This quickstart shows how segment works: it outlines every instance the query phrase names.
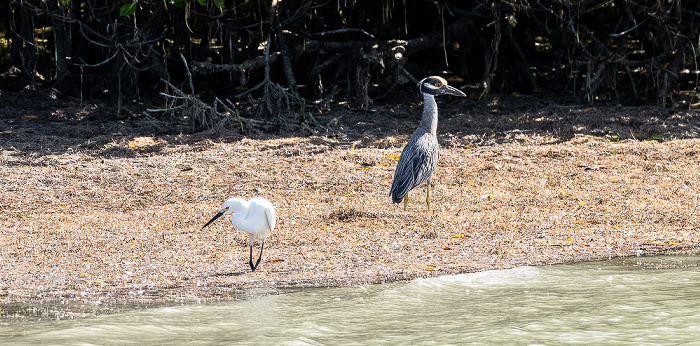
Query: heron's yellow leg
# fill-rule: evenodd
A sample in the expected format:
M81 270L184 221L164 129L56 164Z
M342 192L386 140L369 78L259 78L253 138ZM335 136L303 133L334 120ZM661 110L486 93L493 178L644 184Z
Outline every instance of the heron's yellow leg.
M428 181L427 185L427 189L426 200L428 211L430 211L430 181Z
M408 193L404 196L403 200L404 204L404 211L408 210L407 209L408 199Z

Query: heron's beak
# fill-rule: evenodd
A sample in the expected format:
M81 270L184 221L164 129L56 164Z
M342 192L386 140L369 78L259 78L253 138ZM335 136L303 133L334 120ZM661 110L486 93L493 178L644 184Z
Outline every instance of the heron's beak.
M442 93L456 96L461 97L466 97L466 96L463 92L458 89L448 85L444 85L441 89Z
M218 218L224 215L224 211L220 211L210 220L201 228L204 229L206 227Z

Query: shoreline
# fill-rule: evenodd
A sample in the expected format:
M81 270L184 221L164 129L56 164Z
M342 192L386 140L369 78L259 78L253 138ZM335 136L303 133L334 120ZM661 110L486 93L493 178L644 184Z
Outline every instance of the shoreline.
M111 292L105 292L103 297L48 297L23 299L7 302L0 301L0 325L4 324L34 321L71 319L129 312L135 310L194 304L208 304L223 303L251 299L268 295L289 294L309 289L321 289L347 287L360 285L397 284L406 283L418 278L435 277L443 276L439 274L430 276L418 276L410 279L378 283L353 283L343 286L316 285L310 286L258 287L222 289L219 293L228 292L228 294L218 294L214 292L208 296L203 292L197 292L203 296L183 296L176 298L159 293L157 290L133 294L129 293L125 296L113 296ZM584 260L564 263L542 264L542 266L555 265L564 265L583 262L607 261L619 258L691 255L700 254L700 245L685 247L675 247L667 249L658 249L643 253L603 259ZM480 272L471 270L471 272L448 274L442 275L456 275ZM505 270L514 268L505 268L501 269L485 269L485 271L492 270Z

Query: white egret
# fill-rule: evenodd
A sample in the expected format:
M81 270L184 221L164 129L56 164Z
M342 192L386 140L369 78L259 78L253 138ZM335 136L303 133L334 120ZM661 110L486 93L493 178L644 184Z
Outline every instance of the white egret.
M275 226L276 220L275 211L273 205L266 199L260 197L256 197L247 201L240 198L231 198L226 201L216 215L201 228L203 229L221 216L231 214L231 222L234 227L244 232L249 234L249 247L250 251L249 262L252 271L255 271L261 260L266 237L271 233ZM260 254L254 265L253 260L253 245L255 241L261 241L261 247Z

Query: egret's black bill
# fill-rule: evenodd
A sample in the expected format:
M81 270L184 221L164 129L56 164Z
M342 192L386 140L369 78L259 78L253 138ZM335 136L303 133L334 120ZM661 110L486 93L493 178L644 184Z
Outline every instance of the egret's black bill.
M218 213L201 228L204 229L206 227L218 218L225 214L223 213L225 212L220 212Z
M458 89L448 85L445 85L443 88L444 91L442 91L446 94L462 97L466 97L466 96L463 92Z

